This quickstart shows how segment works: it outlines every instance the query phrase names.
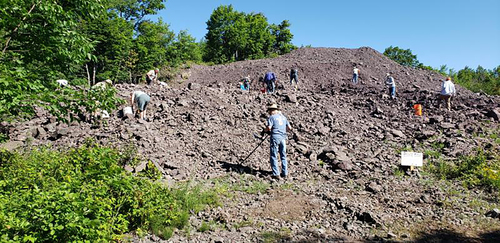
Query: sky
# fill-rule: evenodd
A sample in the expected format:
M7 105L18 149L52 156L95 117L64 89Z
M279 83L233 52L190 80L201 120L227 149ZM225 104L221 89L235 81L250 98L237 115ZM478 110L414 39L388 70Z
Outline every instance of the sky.
M267 18L269 24L277 24L289 19L291 32L294 36L292 43L298 47L310 45L315 47L354 48L368 46L382 53L388 46L397 46L403 49L410 49L423 64L436 68L444 65L457 71L467 66L475 69L479 65L487 69L492 69L500 65L500 0L359 0L355 1L325 0L168 0L164 2L166 7L150 19L156 20L160 16L176 34L181 30L185 30L198 41L207 34L206 23L217 6L231 4L236 11L248 13L263 13Z

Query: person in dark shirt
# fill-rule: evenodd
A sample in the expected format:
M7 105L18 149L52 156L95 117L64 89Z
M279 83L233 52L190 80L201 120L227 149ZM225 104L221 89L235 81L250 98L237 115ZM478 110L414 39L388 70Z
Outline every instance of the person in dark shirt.
M290 74L290 85L293 85L293 82L295 82L294 89L297 90L298 88L298 70L296 68L292 68Z
M266 72L265 76L264 77L264 81L267 85L267 89L268 93L274 93L276 85L275 83L276 81L276 77L274 73L272 72Z

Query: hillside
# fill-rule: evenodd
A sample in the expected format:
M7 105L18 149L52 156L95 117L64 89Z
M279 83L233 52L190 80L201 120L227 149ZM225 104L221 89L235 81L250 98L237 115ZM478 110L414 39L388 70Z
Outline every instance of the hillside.
M151 95L148 121L140 121L134 118L121 117L119 111L113 113L108 121L100 126L83 123L61 124L41 109L32 121L10 125L9 132L11 146L48 144L60 149L81 145L88 137L113 146L134 146L142 157L158 164L168 184L188 180L200 181L209 186L229 185L229 195L224 200L224 205L192 216L191 223L195 228L208 221L220 226L210 231L174 234L173 241L253 242L263 239L265 233L272 232L286 241L375 240L388 237L397 240L416 239L426 232L439 229L453 230L460 233L470 230L465 236L481 240L481 234L500 229L500 220L483 216L489 210L498 206L498 197L488 191L464 189L460 184L437 180L422 168L400 174L400 151L410 149L417 152L434 151L445 161L451 161L463 155L473 154L478 147L498 152L500 145L492 134L499 134L500 97L476 94L457 86L458 95L451 112L438 108L437 93L444 77L436 73L401 66L371 48L364 47L358 49L302 48L277 58L237 62L225 65L208 66L194 65L173 81L170 88L125 84L115 85L123 99L133 91L140 89ZM265 110L266 104L277 101L294 128L288 139L289 179L276 182L269 181L269 145L266 140L246 161L242 161L260 141L252 135L261 131L267 116ZM275 72L282 87L273 95L260 94L257 79L267 71ZM385 76L390 71L397 82L397 100L386 98ZM294 92L288 84L290 67L299 68L300 89ZM250 93L237 89L238 81L247 74L253 81ZM354 64L361 70L361 83L356 86L350 85L351 74ZM412 107L418 103L423 105L423 116L415 116ZM143 164L136 167L126 166L127 171L136 172L145 168ZM424 167L429 166L430 156L426 153ZM254 193L240 188L257 188ZM479 206L470 206L474 199Z

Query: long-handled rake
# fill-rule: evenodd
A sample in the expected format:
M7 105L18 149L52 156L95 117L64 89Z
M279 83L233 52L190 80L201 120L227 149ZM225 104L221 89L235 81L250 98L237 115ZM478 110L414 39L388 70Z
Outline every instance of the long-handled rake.
M246 156L245 159L244 159L239 163L241 164L247 160L256 150L257 148L261 146L261 144L265 141L268 136L268 134L265 134L265 135L260 142L251 152L251 153Z

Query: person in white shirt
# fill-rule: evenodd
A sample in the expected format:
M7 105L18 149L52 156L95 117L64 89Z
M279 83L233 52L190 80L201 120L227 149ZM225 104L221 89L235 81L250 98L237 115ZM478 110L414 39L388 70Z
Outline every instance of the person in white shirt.
M447 108L450 112L451 110L451 102L452 98L456 93L455 86L452 82L450 77L447 77L445 81L443 82L441 86L440 99L441 100L447 104ZM440 104L441 106L441 101Z
M353 72L353 76L352 80L353 84L357 84L358 82L359 74L360 70L356 67L354 67Z
M389 93L391 97L391 99L395 99L396 97L396 86L394 78L389 74L391 73L387 73L386 76L386 85L388 85L389 89Z
M156 70L150 70L146 75L146 80L148 85L157 81L158 71L158 69L154 69Z
M109 79L104 80L106 81L102 81L97 83L93 86L91 87L94 89L98 89L105 90L107 88L112 86L112 81Z

